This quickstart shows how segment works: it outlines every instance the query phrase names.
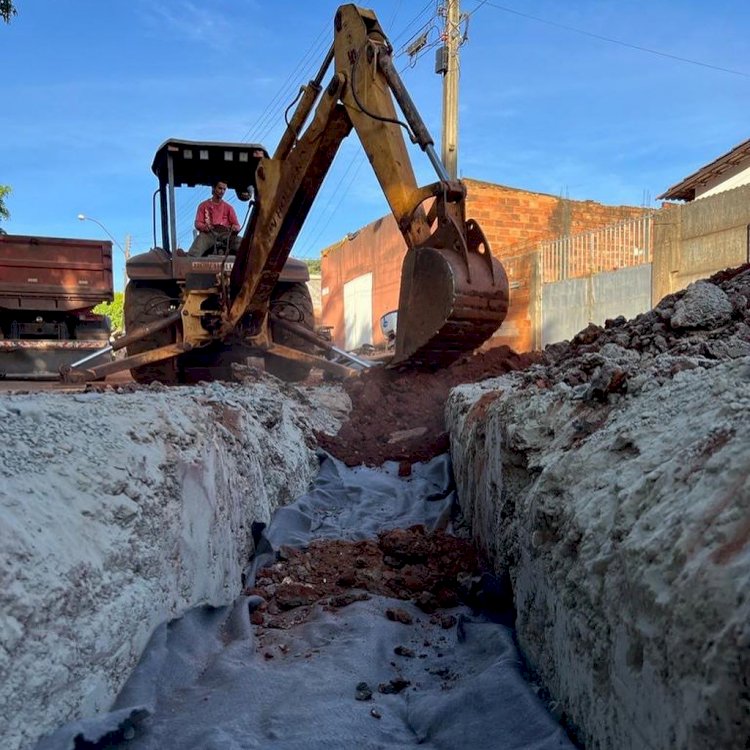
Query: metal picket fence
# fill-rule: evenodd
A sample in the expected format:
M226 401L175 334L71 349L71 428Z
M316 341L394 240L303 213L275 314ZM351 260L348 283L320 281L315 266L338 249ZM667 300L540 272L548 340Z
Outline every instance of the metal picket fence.
M542 282L549 283L574 278L589 276L601 272L610 271L651 262L653 242L652 233L652 214L646 214L640 217L626 220L600 228L537 243L535 250L541 255Z

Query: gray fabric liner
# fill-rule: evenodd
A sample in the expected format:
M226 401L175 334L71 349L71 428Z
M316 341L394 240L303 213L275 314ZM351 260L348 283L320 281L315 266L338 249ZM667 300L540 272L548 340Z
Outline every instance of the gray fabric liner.
M241 596L231 607L199 607L156 629L140 661L109 713L68 724L38 743L37 750L92 748L237 750L247 748L396 748L419 745L429 748L490 748L540 750L574 747L524 679L511 629L461 606L450 611L458 617L458 626L446 631L410 603L378 596L329 613L318 606L310 620L287 631L275 631L271 661L258 652L248 617L248 597ZM449 457L445 456L414 466L411 478L398 478L397 465L390 462L380 469L348 468L328 455L321 455L321 470L311 490L293 504L278 510L258 545L259 553L245 572L249 583L281 544L303 546L314 538L370 539L379 531L421 523L430 528L449 524L454 495ZM415 623L409 626L388 620L384 613L391 606L411 612ZM378 686L400 676L412 684L398 694L380 694ZM364 680L373 691L371 701L355 701L355 686ZM414 659L394 655L394 647L402 645L415 651Z

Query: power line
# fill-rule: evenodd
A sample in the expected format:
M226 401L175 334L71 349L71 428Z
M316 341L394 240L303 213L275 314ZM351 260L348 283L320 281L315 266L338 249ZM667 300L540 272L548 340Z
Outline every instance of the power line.
M401 10L402 0L399 0L390 21L389 26L389 28L393 26L400 11Z
M407 23L402 31L392 39L390 40L393 45L407 33L414 22L421 18L430 7L430 6L434 5L434 0L429 0L429 2Z
M301 251L301 257L307 257L315 250L315 246L321 236L327 227L338 208L344 197L348 192L356 177L364 161L364 155L361 152L352 154L352 158L336 184L330 192L326 204L320 209L315 221L310 227L308 233L312 238L306 242L304 250ZM329 207L337 196L344 181L356 163L357 166L347 184L346 189L340 193L341 197L334 210L328 216L320 230L316 231L326 215Z
M743 77L750 78L750 73L711 64L661 51L598 34L557 22L552 21L528 14L485 0L483 4L501 11L551 26L569 31L592 38L639 51L698 66Z
M326 23L321 30L316 38L311 44L266 106L259 116L238 141L247 142L251 140L262 142L268 131L262 131L269 123L273 126L284 106L283 102L294 88L299 73L311 68L315 63L315 57L319 55L321 45L326 43L325 37L329 30L330 24ZM200 198L192 197L177 213L178 223L184 223L192 216L200 202ZM180 233L180 239L192 230L192 222L190 228ZM259 134L254 138L250 138L251 134Z
M286 107L286 101L299 86L299 80L308 78L313 74L329 44L326 34L327 27L313 44L294 70L289 75L276 96L267 107L265 118L260 117L253 131L257 134L253 140L262 141L270 131L283 119L279 115Z
M340 206L352 186L365 162L365 154L361 148L358 153L354 155L336 184L331 191L325 206L309 229L310 240L306 240L304 248L298 257L305 258L310 257L315 250L315 246L327 228L333 218L337 213ZM339 199L321 227L317 229L324 217L327 209L339 194ZM341 187L349 172L356 163L356 168L349 179L345 189L339 193ZM400 73L410 67L408 64Z
M467 18L469 18L473 15L484 5L489 1L487 0L480 0L479 4L476 6L470 11L464 14L461 15L463 15Z
M327 23L266 106L261 114L240 140L245 142L252 133L253 140L260 142L282 121L280 114L285 107L285 101L293 92L300 75L300 71L311 70L315 72L322 53L328 43L325 37L331 25ZM436 0L429 0L411 20L405 24L400 33L393 38L394 42L410 32L413 26L433 7L432 16L420 29L433 23L436 11ZM194 198L186 202L177 212L178 224L185 224L192 216L202 199ZM330 195L326 208L330 205L349 171L358 160L356 156L347 168ZM308 243L305 251L310 252L314 249L312 245L325 230L330 222L333 214L331 214L312 242ZM348 191L364 161L360 160L347 186ZM180 241L192 232L192 220L189 226L178 236ZM393 23L400 9L400 2L393 15L391 23ZM322 218L324 211L315 222L314 231ZM337 205L338 207L347 191L344 191ZM435 47L439 40L428 47Z

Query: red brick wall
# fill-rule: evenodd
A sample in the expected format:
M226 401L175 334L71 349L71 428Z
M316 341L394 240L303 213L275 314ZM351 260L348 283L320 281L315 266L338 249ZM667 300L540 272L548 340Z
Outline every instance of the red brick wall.
M534 334L531 311L537 287L533 283L535 254L528 253L509 260L505 260L503 264L507 273L510 287L510 304L505 321L485 346L507 345L517 351L529 351L535 349Z
M344 311L344 283L368 272L373 272L373 344L377 346L385 343L379 325L380 316L398 307L401 267L406 245L391 214L366 226L346 240L323 251L321 261L322 289L322 326L333 326L334 343L341 348L345 346Z
M592 229L645 213L646 209L628 206L607 206L591 201L575 201L465 178L467 189L467 217L476 219L486 234L494 254L500 259L516 256L535 241ZM344 324L343 289L344 283L362 274L373 271L373 345L384 343L379 328L380 315L397 308L401 268L406 246L392 216L388 215L362 229L348 240L322 251L322 324L333 327L334 343L344 347ZM490 344L507 344L519 351L527 351L533 347L530 310L532 290L530 286L531 264L512 261L511 305L506 321Z
M592 201L577 201L544 194L530 192L470 179L464 179L467 189L467 217L476 219L482 227L492 247L493 253L500 259L519 252L518 246L599 227L644 214L648 209L628 206L608 206Z

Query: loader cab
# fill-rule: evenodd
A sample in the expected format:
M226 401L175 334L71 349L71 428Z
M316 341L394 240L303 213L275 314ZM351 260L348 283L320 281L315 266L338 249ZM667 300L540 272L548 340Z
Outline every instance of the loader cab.
M218 273L230 273L235 258L224 250L202 258L189 257L186 252L192 243L195 216L198 204L210 196L213 185L220 180L227 184L226 200L234 205L243 235L253 230L253 216L247 214L255 210L256 171L261 160L269 156L261 144L222 142L210 142L169 139L157 148L151 168L158 181L158 189L153 193L152 210L153 246L151 250L131 257L126 263L127 278L137 282L175 282L181 286L190 274L203 274L212 278ZM305 282L310 278L306 264L299 259L288 258L278 280L284 282Z
M229 191L233 191L237 199L245 203L251 202L255 192L255 173L261 158L269 158L266 150L260 144L237 143L201 142L170 139L161 145L156 152L151 168L158 180L159 186L154 196L153 212L154 242L173 257L178 249L187 249L192 241L192 231L196 208L199 202L209 197L211 189L217 180L225 181ZM177 188L205 187L208 191L180 191L181 203L178 207ZM236 208L241 224L244 218L241 205ZM157 224L160 228L160 234L157 238Z

